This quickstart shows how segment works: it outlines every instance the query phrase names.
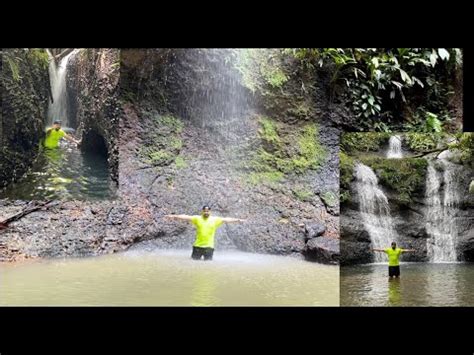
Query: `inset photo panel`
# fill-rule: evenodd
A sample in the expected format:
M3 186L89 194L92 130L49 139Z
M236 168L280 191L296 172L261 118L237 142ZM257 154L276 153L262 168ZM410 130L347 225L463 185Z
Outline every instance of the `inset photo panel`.
M340 124L344 131L355 132L436 132L458 133L463 131L463 50L459 48L318 48L316 54L322 67L332 66L330 81L328 85L332 97L333 109L342 112Z
M102 246L111 209L115 203L118 181L119 108L118 104L119 64L119 50L103 48L10 48L2 50L1 90L2 98L0 136L0 262L15 263L27 259L45 259L59 257L76 257L100 254L105 250ZM44 286L39 282L44 278L27 273L21 277L14 275L8 276L2 277L2 290L13 290L2 294L1 302L11 303L19 302L22 298L9 281L32 285L29 290L39 297L30 299L27 303L50 302L48 294L41 295ZM61 280L50 279L53 283Z
M470 133L343 133L341 140L341 306L474 306L474 295L471 291L474 278L474 156L474 135Z

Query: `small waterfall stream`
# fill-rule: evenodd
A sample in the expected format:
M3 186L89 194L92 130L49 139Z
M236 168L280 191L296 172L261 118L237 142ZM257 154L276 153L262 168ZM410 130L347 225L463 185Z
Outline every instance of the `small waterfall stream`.
M449 151L445 151L440 154L436 160L430 160L426 180L426 203L428 206L426 213L426 228L430 238L427 242L428 255L431 262L452 262L457 261L456 248L456 240L458 233L457 228L457 224L455 216L461 200L460 189L457 182L458 180L459 167L448 160L450 153ZM436 169L437 164L442 171Z
M378 185L378 180L373 170L369 167L358 162L355 167L356 188L360 206L360 211L364 225L371 238L373 248L385 248L389 246L391 242L397 240L397 234L394 228L387 197ZM385 261L386 257L382 254L376 253L373 258L377 262Z
M398 159L403 158L402 145L401 139L402 139L400 135L395 135L390 137L389 142L389 146L386 157L390 159Z
M54 120L61 120L63 127L70 127L70 123L68 117L68 109L67 111L68 104L66 88L66 80L67 68L69 61L79 50L75 49L61 59L57 66L57 64L49 50L50 59L49 70L51 89L53 99L48 108L48 125L52 125Z

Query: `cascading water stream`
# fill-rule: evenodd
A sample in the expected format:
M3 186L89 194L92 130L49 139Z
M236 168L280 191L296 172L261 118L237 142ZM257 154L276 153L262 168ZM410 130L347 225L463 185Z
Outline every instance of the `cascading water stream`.
M402 146L401 141L401 136L399 135L395 135L390 137L389 142L389 149L388 149L386 157L390 159L398 159L403 158Z
M369 167L358 162L355 167L356 188L359 201L360 211L364 225L371 238L373 248L385 248L389 247L391 242L397 240L397 233L394 229L387 197L378 185L378 180L373 170ZM374 256L375 262L381 262L386 260L385 256L377 252Z
M448 160L450 154L449 151L444 151L438 157L438 159L429 161L426 182L426 203L428 207L426 214L426 230L430 237L427 242L428 255L431 262L453 262L457 261L456 250L457 225L455 215L461 200L460 190L457 181L459 167ZM443 172L439 172L436 168L436 163L438 163Z
M114 189L110 182L110 178L107 163L107 157L97 152L82 152L72 143L63 139L58 149L42 149L29 171L17 182L9 185L7 189L0 193L0 198L32 200L37 199L83 199L99 200L113 196ZM57 67L51 53L48 51L50 58L49 73L53 99L48 108L47 127L51 126L54 120L62 120L62 129L70 134L73 128L69 127L70 121L67 114L68 102L66 90L66 77L69 60L80 50L75 49L61 59Z
M50 57L49 72L51 89L53 100L49 105L48 110L48 125L51 126L54 120L61 120L64 127L69 127L68 109L67 111L68 104L67 102L66 81L67 67L70 59L79 51L75 49L61 59L57 66L52 54L48 51Z

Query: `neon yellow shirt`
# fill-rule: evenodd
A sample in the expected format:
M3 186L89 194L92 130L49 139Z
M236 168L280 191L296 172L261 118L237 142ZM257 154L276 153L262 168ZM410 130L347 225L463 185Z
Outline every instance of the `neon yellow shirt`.
M44 142L44 146L51 149L53 148L57 148L59 143L59 140L67 134L61 129L60 128L57 132L55 129L51 129L50 133L48 134L47 135Z
M387 255L388 255L389 261L389 266L398 266L399 264L399 258L402 252L402 249L400 248L396 248L395 250L391 248L388 248L384 250Z
M193 216L191 221L196 227L196 239L193 245L197 247L205 247L214 248L214 239L215 233L217 229L223 222L222 218L218 217L210 216L206 219L201 216Z

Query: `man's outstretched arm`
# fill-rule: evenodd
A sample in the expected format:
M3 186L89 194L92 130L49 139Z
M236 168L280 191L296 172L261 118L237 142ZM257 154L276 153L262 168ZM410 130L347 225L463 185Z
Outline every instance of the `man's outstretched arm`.
M227 223L231 223L242 222L247 221L244 219L232 218L226 217L228 218L221 218L223 222Z
M381 252L385 252L385 250L383 249L378 249L375 248L371 249L372 251Z
M67 134L65 134L64 137L65 138L70 141L78 145L79 144L82 142L75 139L71 136Z
M164 218L169 219L186 220L192 220L193 216L185 215L165 215Z
M414 252L417 250L413 249L402 249L402 252Z

